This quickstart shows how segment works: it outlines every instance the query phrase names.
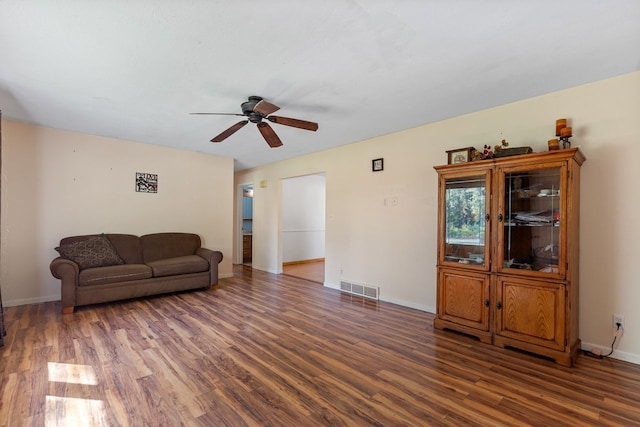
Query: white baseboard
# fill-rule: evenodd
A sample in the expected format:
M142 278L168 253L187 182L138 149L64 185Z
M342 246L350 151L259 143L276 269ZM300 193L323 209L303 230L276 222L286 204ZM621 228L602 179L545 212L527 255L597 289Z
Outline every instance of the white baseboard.
M9 307L41 303L55 301L59 301L60 297L58 294L53 296L46 296L33 298L10 300L3 300L2 303L4 307Z
M432 307L424 305L397 299L381 297L380 300L391 303L410 308L426 312L433 314L436 312L435 307Z
M219 274L218 277L219 279L224 278L232 278L234 276L233 273L226 273L222 274Z
M330 283L328 282L323 282L323 286L328 288L337 290L341 290L339 285Z
M255 265L251 265L252 269L254 269L262 271L273 274L281 274L281 272L279 272L276 270L259 266Z
M434 314L435 312L435 308L411 302L398 299L391 298L387 298L381 295L380 301L388 302L402 306L423 311ZM337 290L340 290L340 285L327 282L322 283L325 287Z
M636 364L640 364L640 355L635 354L621 351L614 348L614 352L608 357L615 359L624 361ZM581 349L586 351L590 351L596 349L600 350L601 354L607 354L611 351L611 347L608 347L590 343L582 342L581 345Z

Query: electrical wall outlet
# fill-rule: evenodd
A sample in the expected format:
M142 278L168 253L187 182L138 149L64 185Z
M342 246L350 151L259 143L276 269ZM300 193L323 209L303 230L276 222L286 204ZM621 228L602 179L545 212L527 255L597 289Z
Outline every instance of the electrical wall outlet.
M620 323L620 329L624 329L624 316L619 314L613 314L612 317L612 325L614 329L617 329L617 324Z

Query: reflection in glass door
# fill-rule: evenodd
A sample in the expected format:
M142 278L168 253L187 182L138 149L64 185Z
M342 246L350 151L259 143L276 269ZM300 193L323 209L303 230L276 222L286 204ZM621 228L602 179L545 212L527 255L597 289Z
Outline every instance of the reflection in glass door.
M444 261L475 266L486 266L485 238L487 234L488 218L486 210L487 199L486 201L487 181L485 175L471 177L449 178L445 180L445 200Z
M549 168L522 172L506 173L504 187L505 194L504 239L503 268L529 270L547 273L558 273L558 265L560 257L561 219L561 181L559 168Z

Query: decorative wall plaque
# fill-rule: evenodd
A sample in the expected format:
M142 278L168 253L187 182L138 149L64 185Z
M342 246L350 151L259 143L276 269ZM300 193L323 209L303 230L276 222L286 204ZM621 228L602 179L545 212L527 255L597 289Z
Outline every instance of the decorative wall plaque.
M135 186L136 192L157 193L158 187L158 175L156 174L136 172L136 177Z

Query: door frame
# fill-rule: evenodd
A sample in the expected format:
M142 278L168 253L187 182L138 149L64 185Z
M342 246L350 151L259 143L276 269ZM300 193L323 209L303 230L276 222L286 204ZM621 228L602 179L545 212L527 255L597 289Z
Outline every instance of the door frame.
M242 229L243 225L243 196L244 188L248 186L252 186L254 190L254 198L255 196L255 184L252 182L246 182L237 185L236 192L236 203L235 207L236 209L234 233L235 235L235 243L234 259L231 261L235 264L243 264L243 233ZM255 219L255 211L254 209L251 216ZM252 248L252 254L253 252L253 246Z
M284 231L282 221L284 213L284 206L285 200L283 190L284 181L286 181L304 178L312 176L321 176L324 178L325 188L324 195L325 209L324 222L323 220L324 229L323 238L325 241L325 248L323 256L326 256L326 225L327 221L326 214L326 202L327 198L326 191L326 172L324 171L314 173L310 173L302 175L298 175L280 178L280 194L279 207L280 211L278 239L279 241L278 274L282 274L284 267ZM325 278L326 276L326 263L325 265Z

